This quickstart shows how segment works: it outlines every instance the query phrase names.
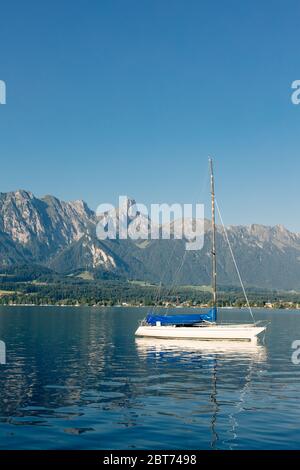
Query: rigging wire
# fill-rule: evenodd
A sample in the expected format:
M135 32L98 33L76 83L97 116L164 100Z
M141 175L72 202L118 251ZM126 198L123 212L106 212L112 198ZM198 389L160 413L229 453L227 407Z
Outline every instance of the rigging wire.
M231 245L226 228L223 221L219 206L217 200L215 200L218 213L222 226L225 237L228 244L232 259L239 279L248 308L250 312L253 321L255 324L255 319L246 292L240 273Z
M173 257L175 250L176 246L174 243L172 251L164 270L161 276L160 280L155 297L155 301L154 306L152 309L152 312L153 314L160 298L160 295L162 290L162 286L163 280L165 277L167 273L167 271L170 265L172 257Z
M159 283L155 297L155 304L152 309L153 314L157 306L158 302L160 299L162 288L162 282L166 275L175 251L176 247L176 239L173 239L173 243L174 243L172 251L168 261L162 274L160 278L160 283ZM175 283L177 279L184 264L186 258L187 250L185 250L180 263L176 270L173 280L167 291L168 295L170 295L176 286L175 287ZM203 196L208 184L209 178L209 172L206 171L203 178L202 183L202 188L200 192L201 197ZM198 194L198 190L195 194L196 198Z
M174 276L173 281L169 289L170 290L166 292L166 298L172 295L172 293L173 289L175 293L176 282L178 279L182 268L185 262L187 251L188 250L184 250L184 254L182 257L181 262L176 271L175 272ZM167 314L169 309L169 307L167 310Z

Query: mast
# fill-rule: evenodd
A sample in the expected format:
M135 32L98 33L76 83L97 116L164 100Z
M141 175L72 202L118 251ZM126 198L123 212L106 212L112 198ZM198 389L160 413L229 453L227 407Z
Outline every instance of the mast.
M212 158L209 158L210 171L211 179L211 205L212 227L212 248L211 252L212 258L212 286L213 302L213 306L215 313L217 306L217 299L216 268L216 239L215 216L215 199L214 180L213 163Z

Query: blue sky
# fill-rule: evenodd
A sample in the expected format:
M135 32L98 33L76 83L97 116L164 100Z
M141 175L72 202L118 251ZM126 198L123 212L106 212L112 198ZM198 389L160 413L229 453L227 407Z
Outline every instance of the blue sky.
M129 194L141 202L207 202L207 187L203 186L207 169L207 155L215 156L217 194L226 224L270 223L282 223L292 230L300 231L299 204L300 157L299 153L300 107L291 103L291 82L300 78L300 3L295 0L210 1L202 0L82 0L12 1L1 3L0 50L0 78L7 83L7 104L0 107L0 153L1 157L0 192L22 188L29 189L38 196L50 193L66 200L83 198L93 209L101 202L115 203L119 194Z

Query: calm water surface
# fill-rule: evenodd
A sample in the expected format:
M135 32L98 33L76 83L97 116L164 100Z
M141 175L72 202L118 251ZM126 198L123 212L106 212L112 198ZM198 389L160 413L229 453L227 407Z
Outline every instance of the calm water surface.
M300 367L291 362L291 342L300 338L300 311L255 311L256 318L271 320L265 339L257 346L252 347L243 343L221 344L183 341L135 340L134 334L138 321L146 315L143 309L110 308L2 307L0 311L0 339L5 341L7 346L7 364L0 366L0 449L7 449L188 449L288 449L300 448ZM246 311L222 310L221 315L224 320L248 320Z

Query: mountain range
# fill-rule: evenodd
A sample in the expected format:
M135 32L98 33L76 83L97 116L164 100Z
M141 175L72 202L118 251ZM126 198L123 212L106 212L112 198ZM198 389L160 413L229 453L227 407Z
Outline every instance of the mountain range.
M41 265L60 273L69 274L88 273L91 278L100 278L104 275L117 278L144 281L155 283L186 285L206 285L210 284L211 260L210 254L211 244L211 229L209 221L205 221L204 248L198 251L185 251L186 240L99 240L96 235L97 215L82 201L64 202L52 196L37 198L29 191L19 190L14 192L0 193L0 267L2 271L9 267L23 265ZM269 289L300 290L300 235L289 231L281 225L272 227L255 224L247 226L226 226L229 239L245 284ZM238 279L223 229L217 225L217 262L218 282L223 285L239 285ZM128 199L127 205L134 205L134 200ZM148 226L143 219L143 227ZM171 232L175 230L173 222Z

